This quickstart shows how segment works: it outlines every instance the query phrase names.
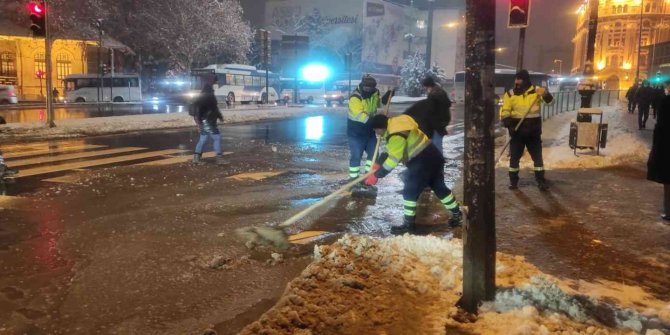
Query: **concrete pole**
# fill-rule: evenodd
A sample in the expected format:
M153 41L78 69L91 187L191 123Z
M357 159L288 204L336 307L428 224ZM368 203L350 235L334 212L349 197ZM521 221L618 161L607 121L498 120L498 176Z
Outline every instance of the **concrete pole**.
M54 117L53 102L52 63L52 49L51 30L49 27L49 15L50 9L48 5L48 0L44 0L45 38L45 43L46 81L47 99L46 103L47 111L47 118L46 125L49 127L55 127Z
M496 245L495 222L495 173L493 127L494 118L495 34L496 0L466 0L466 10L465 119L464 193L464 204L467 208L467 212L463 236L464 245L463 256L463 295L458 304L470 313L476 313L481 302L495 299L495 263Z

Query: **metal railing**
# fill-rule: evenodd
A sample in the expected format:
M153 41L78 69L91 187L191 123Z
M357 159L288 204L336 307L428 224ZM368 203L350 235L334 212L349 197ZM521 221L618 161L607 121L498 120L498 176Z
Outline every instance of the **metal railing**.
M546 105L543 104L541 108L541 113L544 121L545 120L550 117L569 111L575 111L580 108L581 102L581 95L576 91L559 91L561 92L552 93L554 100L552 104ZM601 90L595 92L592 98L591 105L593 107L613 106L618 101L625 96L625 91L619 90Z

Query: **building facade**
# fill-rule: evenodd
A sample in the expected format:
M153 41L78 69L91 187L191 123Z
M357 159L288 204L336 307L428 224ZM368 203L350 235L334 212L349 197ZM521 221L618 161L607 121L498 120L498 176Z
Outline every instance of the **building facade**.
M649 65L653 56L652 50L646 46L663 42L670 40L670 3L665 0L599 0L598 23L595 49L594 66L596 75L606 89L618 89L629 87L635 80L639 63L640 80L649 77ZM572 68L572 74L579 74L583 73L586 56L588 29L588 1L579 7L576 13L578 17L575 36L572 41L574 45ZM641 48L639 43L641 34Z

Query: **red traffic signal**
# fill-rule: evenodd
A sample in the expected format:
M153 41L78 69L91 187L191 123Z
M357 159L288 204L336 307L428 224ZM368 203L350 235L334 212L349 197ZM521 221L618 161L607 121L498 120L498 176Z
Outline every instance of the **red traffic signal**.
M530 0L510 0L508 26L508 28L525 28L529 25L530 9Z
M45 11L44 6L42 3L30 2L32 3L28 4L28 8L31 14L34 15L39 16L39 17L43 16Z
M45 72L41 70L37 70L35 73L36 78L44 78Z

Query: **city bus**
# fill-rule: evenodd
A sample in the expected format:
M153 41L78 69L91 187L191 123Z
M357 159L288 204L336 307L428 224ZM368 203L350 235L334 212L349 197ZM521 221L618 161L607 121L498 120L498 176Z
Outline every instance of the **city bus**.
M517 71L513 68L501 67L496 67L495 72L495 94L501 99L506 90L512 89L514 86L515 76ZM450 99L455 102L464 102L465 78L465 71L455 72L453 88L450 94ZM544 87L548 87L551 76L547 74L538 72L530 72L531 82L535 85L540 85Z
M142 101L141 84L139 75L133 74L124 74L106 75L102 77L102 83L97 74L75 74L66 76L64 80L64 102L76 103L89 102L97 102L100 96L100 101L116 102Z
M325 82L313 82L302 80L298 80L298 86L299 102L304 103L311 104L315 102L325 102L326 92L326 87ZM294 96L295 78L280 78L281 84L281 98L285 103L293 100Z
M277 102L279 98L277 91L279 87L278 75L271 72L267 73L270 81L269 86L269 100L266 92L266 70L259 70L253 66L238 64L213 64L201 69L194 69L191 73L191 91L188 95L192 98L198 94L202 88L204 83L212 77L216 75L217 83L214 88L217 99L233 104L237 102L244 103L264 103L268 102L273 103Z

